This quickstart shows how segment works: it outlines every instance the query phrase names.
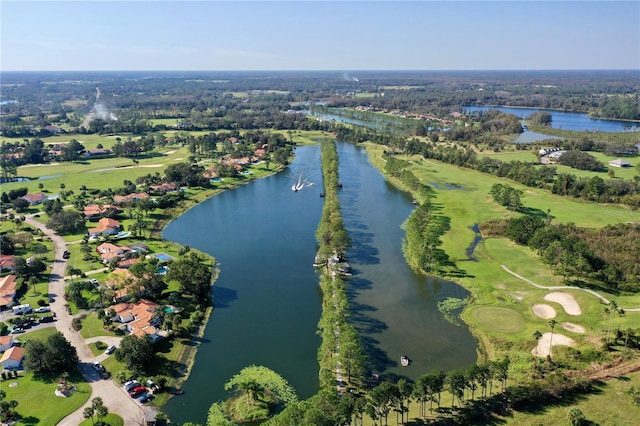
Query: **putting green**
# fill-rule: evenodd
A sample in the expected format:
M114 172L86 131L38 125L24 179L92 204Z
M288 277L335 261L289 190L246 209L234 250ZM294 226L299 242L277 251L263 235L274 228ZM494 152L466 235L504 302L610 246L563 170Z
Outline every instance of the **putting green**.
M525 323L524 318L520 313L512 309L503 307L477 307L471 311L471 317L481 325L482 327L506 333L516 333L522 331Z

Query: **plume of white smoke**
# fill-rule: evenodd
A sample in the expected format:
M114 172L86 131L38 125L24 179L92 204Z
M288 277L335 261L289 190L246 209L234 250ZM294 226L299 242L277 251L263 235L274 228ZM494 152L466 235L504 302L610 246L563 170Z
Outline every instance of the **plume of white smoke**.
M344 73L343 74L343 79L347 81L359 82L359 80L357 77L349 75L350 74Z
M99 101L100 95L99 88L96 88L97 93L96 97L96 101L90 113L86 116L83 122L83 127L87 127L91 121L98 119L106 121L117 121L118 119L116 115L108 110L108 109L104 104Z

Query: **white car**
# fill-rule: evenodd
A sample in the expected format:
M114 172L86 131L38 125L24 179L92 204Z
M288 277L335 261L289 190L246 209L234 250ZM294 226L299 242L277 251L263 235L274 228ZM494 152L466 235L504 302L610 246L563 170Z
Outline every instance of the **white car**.
M34 310L35 313L41 313L50 312L50 308L46 306L42 306L44 307L40 307Z
M109 355L113 353L116 349L116 347L115 345L111 345L106 349L105 354Z

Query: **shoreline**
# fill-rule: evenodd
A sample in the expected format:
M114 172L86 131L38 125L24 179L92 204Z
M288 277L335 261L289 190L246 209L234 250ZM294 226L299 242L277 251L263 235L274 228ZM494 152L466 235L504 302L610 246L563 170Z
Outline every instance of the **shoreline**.
M233 190L243 185L249 184L256 180L272 176L285 170L286 166L281 166L264 175L239 182L232 185L228 185L223 188L215 188L211 190L206 190L196 195L196 199L187 199L185 204L171 209L166 219L158 219L154 224L153 230L151 232L152 237L160 241L166 241L172 244L180 245L172 240L166 239L162 237L163 230L173 221L177 219L189 210L214 197L228 190ZM184 349L178 355L176 362L184 364L184 367L178 372L178 376L170 377L170 385L175 388L179 388L188 380L195 362L201 340L205 333L207 325L215 309L212 304L206 308L201 324L189 339L193 346L185 345ZM211 292L219 275L219 269L214 265L211 287ZM160 410L170 400L176 395L170 395L162 404L156 405ZM215 260L215 256L207 253L201 252L202 254Z

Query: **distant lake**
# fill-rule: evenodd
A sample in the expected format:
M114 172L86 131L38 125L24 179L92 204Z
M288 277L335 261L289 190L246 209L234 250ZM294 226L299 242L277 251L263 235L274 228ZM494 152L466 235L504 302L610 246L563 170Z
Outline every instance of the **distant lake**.
M510 114L514 114L522 118L527 118L530 114L543 111L551 113L552 119L552 128L565 130L584 131L620 132L640 130L640 123L624 121L591 118L585 113L566 112L551 110L523 108L516 108L493 106L465 106L464 109L468 112L498 110ZM545 138L550 137L544 134Z

